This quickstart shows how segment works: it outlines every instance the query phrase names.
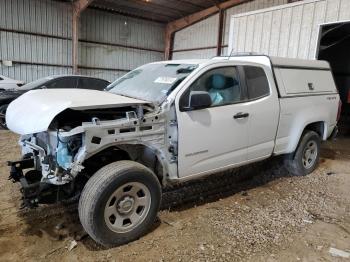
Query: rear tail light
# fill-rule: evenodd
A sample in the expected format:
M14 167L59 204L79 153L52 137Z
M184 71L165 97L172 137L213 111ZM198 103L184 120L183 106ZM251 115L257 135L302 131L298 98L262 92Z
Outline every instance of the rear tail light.
M342 103L340 99L339 98L338 108L337 117L337 121L339 121L341 115Z

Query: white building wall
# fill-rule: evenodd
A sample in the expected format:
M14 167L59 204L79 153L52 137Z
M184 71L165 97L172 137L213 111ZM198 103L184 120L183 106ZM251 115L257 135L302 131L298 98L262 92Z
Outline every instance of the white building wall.
M210 17L184 29L180 31L175 34L174 43L174 50L188 49L193 48L207 47L212 46L216 46L217 42L217 26L219 22L219 15L217 14Z
M256 10L263 9L270 7L287 4L289 0L256 0L254 1L248 2L245 4L240 5L227 9L225 13L224 37L223 42L223 43L226 47L227 46L229 41L229 37L230 23L232 15L234 15L248 12Z
M256 52L274 56L297 58L311 59L315 57L319 29L319 25L323 23L334 22L344 20L350 20L350 0L306 0L303 1L267 9L250 12L232 16L229 48L235 52Z
M175 33L174 40L173 55L173 59L198 58L209 58L216 55L216 49L218 33L219 15L215 14L197 23ZM245 13L246 12L259 9L283 4L287 3L287 0L254 0L225 10L224 15L223 42L222 54L226 54L227 50L230 20L230 17L235 14Z

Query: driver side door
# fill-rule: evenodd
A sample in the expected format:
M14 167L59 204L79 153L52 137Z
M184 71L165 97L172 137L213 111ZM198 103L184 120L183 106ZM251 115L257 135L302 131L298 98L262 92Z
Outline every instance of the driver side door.
M239 67L233 66L216 66L207 69L183 92L178 94L177 99L178 143L178 170L180 178L204 174L229 168L243 164L247 161L248 130L249 116L249 107L246 102L247 97L245 85L241 84L239 73ZM189 95L193 91L203 91L208 92L212 100L212 105L206 108L198 110L187 110L183 108L189 108Z

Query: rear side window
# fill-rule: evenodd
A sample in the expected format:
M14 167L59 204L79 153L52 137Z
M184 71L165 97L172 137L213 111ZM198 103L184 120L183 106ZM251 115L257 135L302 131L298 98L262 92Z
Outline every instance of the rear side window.
M109 84L109 82L103 80L90 78L80 78L79 83L79 87L77 88L88 89L99 90L101 91L105 89Z
M50 89L53 88L76 88L77 84L77 78L75 77L65 77L63 78L59 78L55 80L53 80L49 83L43 86Z
M244 66L244 69L246 81L248 92L249 99L255 99L269 95L270 91L268 81L265 73L263 69L259 67L251 66Z

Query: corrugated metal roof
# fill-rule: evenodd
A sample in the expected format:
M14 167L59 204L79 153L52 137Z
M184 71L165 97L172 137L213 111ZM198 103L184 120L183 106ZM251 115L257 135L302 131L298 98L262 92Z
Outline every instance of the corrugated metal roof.
M226 1L227 0L94 0L89 7L112 11L131 16L148 19L159 22L166 23L189 15ZM60 0L66 2L68 0Z

